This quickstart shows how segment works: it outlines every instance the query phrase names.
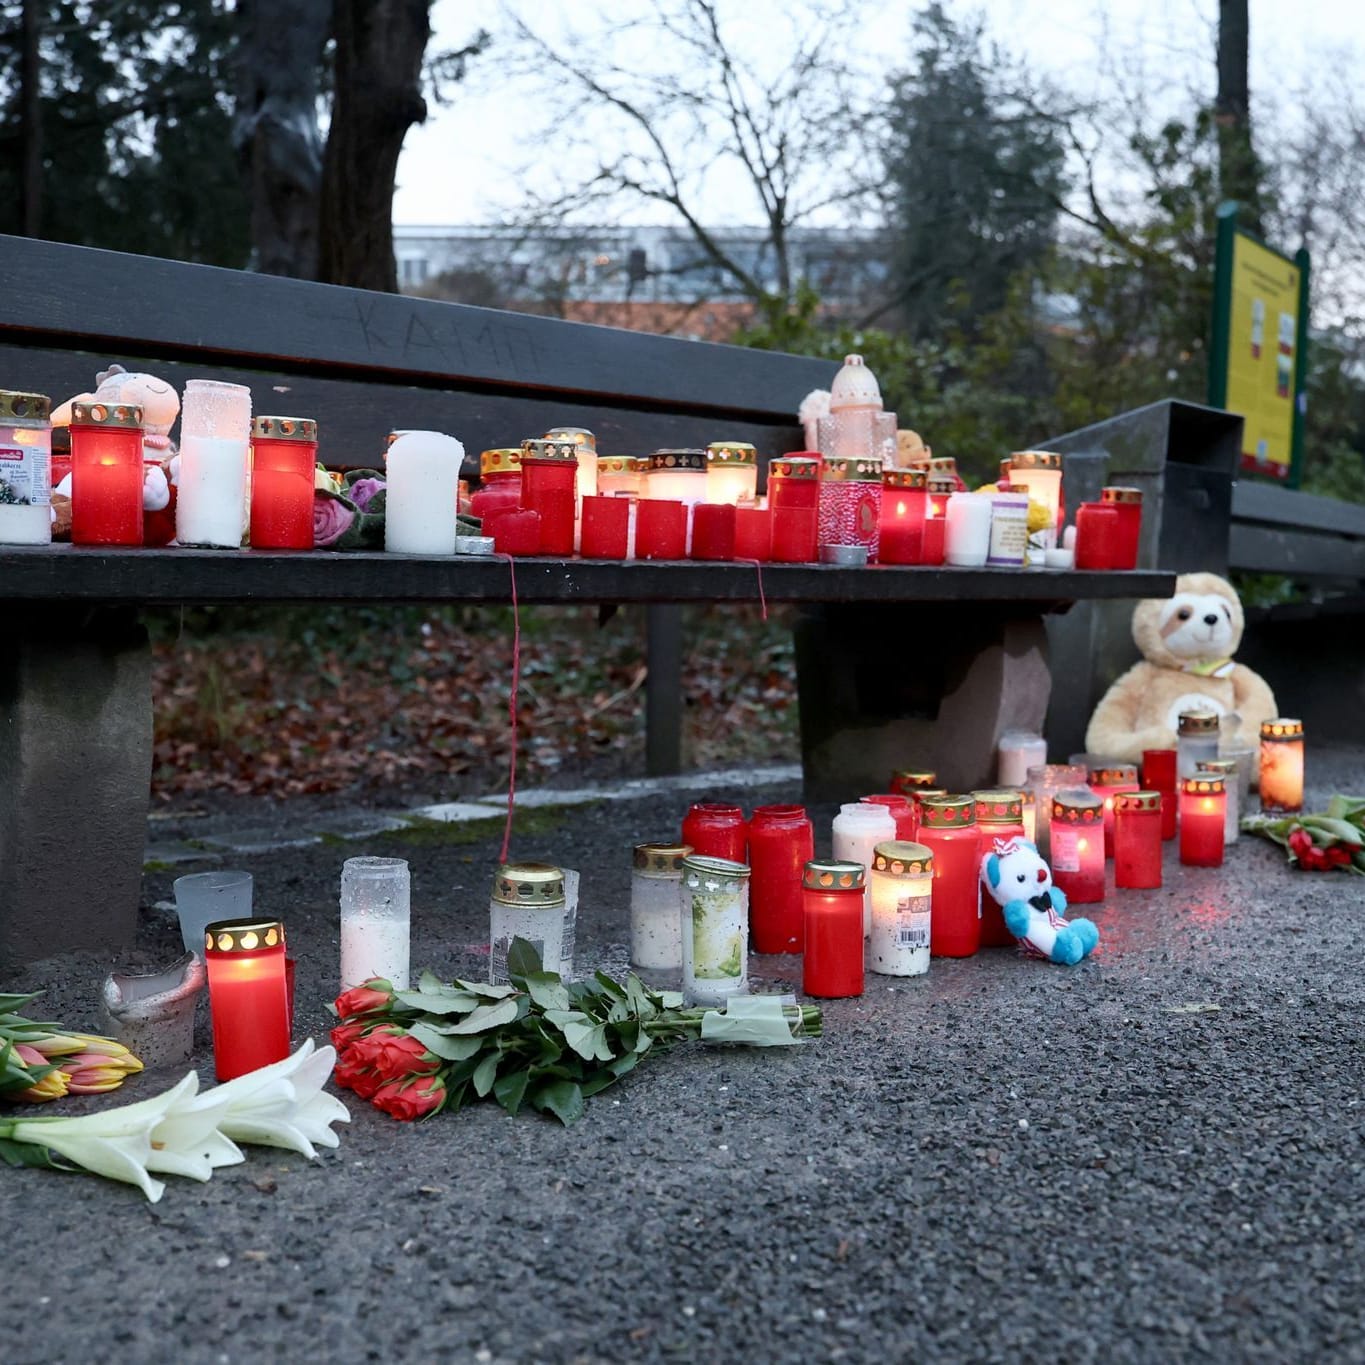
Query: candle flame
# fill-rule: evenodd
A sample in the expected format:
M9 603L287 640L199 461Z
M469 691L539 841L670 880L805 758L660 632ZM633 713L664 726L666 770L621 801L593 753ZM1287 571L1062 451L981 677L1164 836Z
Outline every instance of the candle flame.
M906 515L906 505L903 501L897 502L896 510L896 514L898 517L902 517Z

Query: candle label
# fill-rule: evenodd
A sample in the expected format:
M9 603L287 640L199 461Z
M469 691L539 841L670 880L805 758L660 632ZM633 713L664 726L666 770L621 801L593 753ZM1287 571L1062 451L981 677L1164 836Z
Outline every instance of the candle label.
M874 913L870 946L869 965L873 971L888 975L916 975L928 970L930 950L931 895L908 895L897 899L894 905L880 914Z
M50 504L50 433L46 428L22 427L0 424L0 505L29 506L46 506Z
M897 908L895 941L898 947L905 949L928 948L930 943L931 901L930 896L909 897L898 901Z
M987 565L1017 567L1024 563L1028 541L1028 507L1027 498L1015 500L996 497L993 502Z
M1053 820L1050 833L1052 871L1057 872L1076 873L1080 872L1079 833L1075 830L1066 828Z

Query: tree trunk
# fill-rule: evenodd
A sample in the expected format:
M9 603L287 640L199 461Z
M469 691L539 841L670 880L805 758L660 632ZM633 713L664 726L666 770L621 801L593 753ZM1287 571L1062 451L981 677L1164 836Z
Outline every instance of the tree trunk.
M313 280L318 272L319 204L323 165L323 143L316 116L321 62L331 23L332 0L239 0L237 8L242 35L237 66L237 97L232 135L250 192L253 267L263 273Z
M20 177L21 211L20 220L22 235L40 238L42 230L43 158L39 0L23 0L21 16L20 52L20 126L21 160Z
M1238 201L1242 208L1239 217L1241 224L1257 234L1261 233L1261 207L1259 189L1259 165L1253 149L1250 116L1248 66L1249 34L1248 0L1220 0L1217 57L1218 88L1215 112L1219 145L1219 184L1222 198Z
M430 35L429 0L334 0L335 90L322 179L319 278L328 282L397 293L397 280L392 237L392 205L399 154L409 126L425 121L427 111L421 88L422 59Z

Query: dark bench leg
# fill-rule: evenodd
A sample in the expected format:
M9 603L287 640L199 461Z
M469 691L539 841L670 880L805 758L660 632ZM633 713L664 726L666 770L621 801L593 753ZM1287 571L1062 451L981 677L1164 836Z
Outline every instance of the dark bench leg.
M152 755L151 657L146 632L130 611L54 608L12 614L0 635L0 963L20 964L84 945L115 948L132 942L138 916Z
M1040 616L964 603L938 606L807 608L796 623L796 645L805 791L809 801L856 800L861 795L884 790L894 768L929 766L950 791L966 791L994 782L998 737L1009 728L1041 730L1050 691L1045 632Z

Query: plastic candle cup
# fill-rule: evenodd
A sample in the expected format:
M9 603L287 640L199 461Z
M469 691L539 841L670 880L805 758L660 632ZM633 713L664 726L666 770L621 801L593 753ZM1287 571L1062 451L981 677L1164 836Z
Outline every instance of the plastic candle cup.
M764 508L736 507L736 518L735 558L739 560L767 562L771 559L772 545L772 531L770 509Z
M566 426L560 426L545 433L545 439L568 443L574 446L576 454L575 517L580 520L583 498L598 494L598 457L596 451L596 439L594 433L586 428Z
M918 819L915 804L908 796L897 793L867 795L859 799L860 803L885 808L891 815L896 827L895 839L913 843L918 826Z
M773 509L794 509L810 511L818 511L821 456L816 452L797 452L796 454L774 458L768 465L767 496L768 506Z
M1238 840L1240 832L1240 808L1236 761L1228 758L1201 761L1197 775L1209 774L1222 777L1225 784L1225 848Z
M1139 790L1138 771L1136 765L1126 764L1107 764L1090 768L1088 775L1088 784L1103 803L1104 815L1105 858L1113 858L1114 820L1114 798L1117 793Z
M926 470L918 469L888 469L883 471L880 511L878 561L883 564L912 565L921 562L924 525L928 499Z
M768 514L771 520L771 560L781 563L811 563L817 559L817 510L785 507L768 509Z
M921 797L918 842L933 853L931 952L932 956L963 957L974 955L981 945L979 835L975 821L975 801L967 794L947 794Z
M736 508L731 504L706 504L697 505L693 510L691 557L696 560L713 561L730 561L734 558L735 524Z
M653 452L649 457L643 484L643 494L645 501L677 503L683 506L683 548L677 553L645 553L642 539L636 544L639 558L684 559L690 550L692 508L706 501L707 479L707 452L700 449L665 449Z
M1062 458L1058 453L1043 451L1014 452L1009 459L1009 476L1012 484L1025 486L1030 500L1040 503L1047 509L1049 516L1048 528L1044 533L1044 547L1054 547L1057 543L1057 529L1061 520L1062 494Z
M596 462L597 494L601 496L639 496L641 478L637 465L637 457L625 456L605 456L599 455Z
M871 874L872 923L867 962L871 970L883 975L910 976L926 973L930 965L933 875L933 855L931 849L916 842L890 841L877 844Z
M1050 865L1054 882L1071 903L1084 904L1104 901L1106 886L1106 867L1104 853L1102 802L1088 788L1072 791L1060 791L1053 796L1050 829L1051 858Z
M1165 798L1159 791L1139 791L1119 793L1113 796L1115 887L1125 889L1152 889L1162 886L1162 808Z
M344 861L340 887L341 990L349 989L375 977L386 979L399 991L409 987L410 957L410 876L407 862L398 858L358 857Z
M540 438L523 441L521 458L522 476L522 509L538 512L541 520L538 555L568 557L574 552L579 447L572 442Z
M1179 854L1181 863L1188 866L1217 867L1223 863L1226 808L1226 792L1223 777L1207 774L1181 780Z
M861 863L836 860L806 862L801 880L804 925L803 994L821 998L846 998L864 994L864 953L863 912L866 872Z
M688 1004L721 1005L729 996L744 993L747 987L749 869L745 864L693 853L683 859L680 892L682 955L682 990Z
M251 918L253 881L251 873L237 870L220 870L178 877L173 884L173 892L184 945L187 952L203 953L207 924L223 921L244 921Z
M559 867L542 863L524 862L503 864L495 875L490 905L490 984L504 984L508 981L507 958L512 942L519 937L530 943L539 953L544 971L558 974L565 980L572 978L575 943L574 921L566 891L566 873Z
M5 500L0 501L0 544L49 544L51 540L51 400L46 395L0 390L0 466L4 471Z
M318 438L316 423L313 419L259 415L252 420L252 465L250 499L249 542L254 549L308 550L314 547L313 510Z
M1035 732L1020 730L1006 730L1000 737L998 744L998 756L997 779L1002 788L1013 789L1022 788L1027 781L1030 769L1046 765L1047 751L1046 741Z
M70 425L71 453L71 544L140 546L143 541L143 410L139 405L76 401L72 405ZM309 527L311 544L311 475L310 471Z
M209 988L216 1078L221 1082L287 1058L290 1044L289 1011L283 924L277 919L252 919L214 922L206 926L203 947Z
M1302 810L1304 777L1304 728L1301 720L1277 718L1261 723L1260 732L1259 786L1261 809L1266 812L1296 813Z
M517 510L521 504L521 447L485 449L480 455L480 475L481 485L470 497L470 513L481 520L504 510Z
M581 536L580 553L585 558L623 560L628 553L630 502L628 498L598 495L584 496L582 503Z
M747 823L739 806L722 803L693 803L684 819L682 827L682 843L689 845L694 853L744 864L747 860Z
M1087 785L1088 769L1087 765L1063 764L1042 764L1029 768L1026 776L1028 785L1034 796L1036 845L1044 859L1050 858L1050 826L1052 798L1057 791L1083 788Z
M1234 737L1220 737L1219 757L1233 761L1236 767L1237 779L1236 783L1239 814L1250 811L1250 794L1251 782L1259 763L1259 749L1240 745Z
M1025 562L1028 544L1028 489L1010 484L1007 489L988 495L992 505L988 553L986 563L993 567L1021 568Z
M1216 759L1218 755L1220 728L1220 717L1212 712L1192 711L1180 713L1177 720L1177 777L1182 780L1196 775L1201 762Z
M1022 796L1017 789L973 791L978 838L978 887L981 909L981 947L1013 947L1016 940L1005 925L1002 909L979 883L979 873L985 856L994 852L996 842L1024 836Z
M643 844L635 846L631 882L631 967L655 984L676 986L680 980L682 961L681 921L679 907L682 860L693 851L686 844Z
M1026 787L1020 789L1022 820L1025 839L1037 846L1037 808L1036 797L1032 790Z
M534 556L539 551L541 519L539 512L523 509L512 510L502 509L491 513L484 519L483 532L493 537L495 553L521 557Z
M822 462L819 487L817 537L819 545L854 545L866 548L870 558L877 554L881 492L882 467L879 460L847 457L827 457Z
M1137 566L1142 513L1143 494L1139 488L1120 486L1106 486L1101 491L1101 503L1114 509L1118 519L1112 554L1112 568L1120 570L1134 570Z
M1154 749L1142 751L1142 783L1145 788L1157 791L1162 795L1161 815L1162 839L1167 840L1174 838L1177 832L1177 794L1178 790L1177 753L1176 749Z
M659 560L680 560L686 558L688 521L688 506L681 502L644 499L637 506L637 517L635 550L637 558Z
M832 823L832 851L835 859L860 863L870 874L875 848L878 843L895 841L896 835L896 824L889 810L882 806L857 804L843 804ZM870 935L872 910L869 887L864 903L864 937Z
M798 805L757 806L748 826L748 864L751 872L749 899L750 933L754 953L802 953L804 944L802 888L802 869L814 856L813 827L804 808Z
M250 437L251 395L245 386L209 380L191 380L186 383L181 418L180 466L176 510L176 538L181 545L238 548L242 542L245 521ZM390 486L388 506L392 508L392 490Z
M748 443L723 441L710 443L706 448L707 470L705 497L707 503L733 505L743 502L753 502L756 496L757 476L757 455L754 446Z
M1100 503L1081 503L1076 512L1075 565L1076 570L1110 571L1117 567L1114 559L1116 539L1118 535L1118 513L1114 507Z
M936 479L930 476L927 486L928 498L921 545L922 563L927 566L941 566L945 559L946 527L946 512L947 500L956 492L956 484L951 480Z

